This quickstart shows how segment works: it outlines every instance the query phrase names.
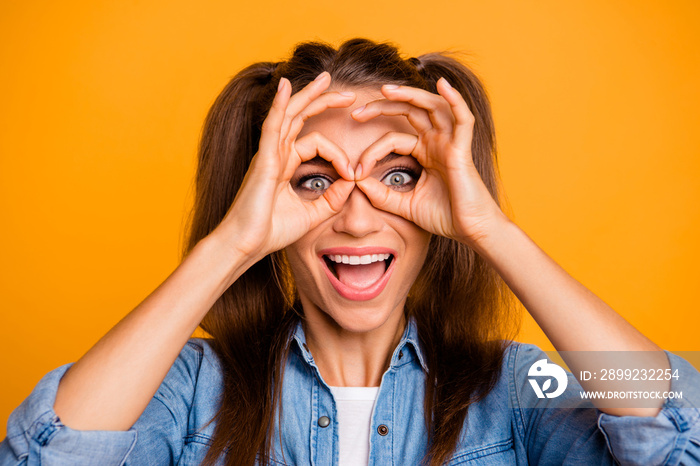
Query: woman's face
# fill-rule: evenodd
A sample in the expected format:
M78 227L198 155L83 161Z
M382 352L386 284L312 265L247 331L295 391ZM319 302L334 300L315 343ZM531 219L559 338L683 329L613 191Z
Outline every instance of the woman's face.
M377 329L386 324L397 325L401 322L405 299L426 258L430 234L403 218L374 208L361 190L356 186L341 211L313 229L295 243L285 249L307 319L321 319L332 326L351 332L365 332ZM344 150L355 170L360 156L366 148L389 131L417 134L403 116L381 116L364 123L358 123L349 115L352 110L374 100L383 98L379 90L351 89L358 95L352 107L327 110L307 120L299 137L314 131L318 132ZM405 191L413 189L422 169L414 158L391 153L380 155L371 175L396 190ZM331 183L339 177L331 165L317 158L299 166L290 183L301 198L309 200L318 198Z

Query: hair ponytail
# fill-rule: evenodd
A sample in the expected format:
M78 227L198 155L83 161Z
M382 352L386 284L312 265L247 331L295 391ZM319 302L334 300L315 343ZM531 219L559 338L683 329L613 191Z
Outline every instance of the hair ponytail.
M274 414L286 352L287 337L294 321L284 291L284 273L277 252L264 258L239 277L214 305L200 326L213 337L212 344L222 364L224 385L212 443L203 463L212 465L226 450L228 459L235 458L238 464L253 464L258 453L269 451ZM279 79L275 72L278 66L274 63L260 63L247 67L234 77L217 98L206 119L201 140L196 181L194 213L185 254L216 228L227 212L258 148L262 123L274 97ZM260 458L262 464L267 464L266 458Z
M444 237L432 236L429 257L411 291L407 307L416 320L421 341L426 350L428 373L424 402L429 435L429 449L426 461L431 465L439 465L448 461L459 439L469 405L485 397L497 381L507 337L511 335L517 326L517 322L510 314L512 310L510 292L500 277L481 256L465 245ZM474 117L474 124L471 151L474 164L488 190L499 206L499 180L493 119L486 91L477 76L467 67L446 53L428 53L408 60L424 80L424 89L437 94L437 82L442 76L462 95Z
M463 96L475 119L472 146L472 154L493 154L489 157L474 157L474 163L485 184L496 201L499 202L498 189L498 170L496 160L496 145L495 130L490 106L487 94L479 79L474 72L444 52L425 54L416 59L416 68L429 85L431 92L437 93L437 82L442 76Z

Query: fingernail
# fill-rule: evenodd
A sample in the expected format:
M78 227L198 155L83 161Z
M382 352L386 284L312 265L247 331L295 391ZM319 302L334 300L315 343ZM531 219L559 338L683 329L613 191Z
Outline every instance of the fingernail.
M278 93L282 90L284 83L284 78L281 78L279 82L277 91Z
M361 163L359 164L358 164L356 169L355 170L355 179L360 179L362 174L362 167Z
M324 71L318 75L315 79L314 81L318 81L324 77L327 72L325 71Z
M388 90L394 90L399 88L399 86L397 85L391 84L387 84L383 86L383 87Z
M350 177L354 179L355 175L351 164L349 162L348 165L348 170Z
M350 97L355 95L355 93L350 91L342 91L344 92L339 92L340 95L346 96Z
M356 116L362 112L365 108L367 106L363 106L356 109L351 112L351 115Z
M451 89L452 89L452 87L448 81L443 77L441 77L441 78L447 86L448 87Z

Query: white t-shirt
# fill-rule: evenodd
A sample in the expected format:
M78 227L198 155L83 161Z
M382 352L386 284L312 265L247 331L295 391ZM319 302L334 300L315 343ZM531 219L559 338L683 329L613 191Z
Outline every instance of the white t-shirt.
M338 413L339 437L340 443L339 448L339 466L350 466L367 465L369 457L369 444L371 419L374 406L378 393L379 387L329 387L335 399Z

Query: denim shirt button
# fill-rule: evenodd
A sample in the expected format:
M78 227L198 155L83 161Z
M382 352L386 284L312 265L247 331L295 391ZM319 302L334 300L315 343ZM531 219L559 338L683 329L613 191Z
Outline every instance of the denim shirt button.
M389 430L387 426L382 424L378 426L377 431L381 436L385 436L388 434L388 430Z
M330 419L326 416L323 416L318 419L318 425L323 428L327 427L330 423Z
M401 359L403 357L403 353L401 350L399 353L398 359Z

